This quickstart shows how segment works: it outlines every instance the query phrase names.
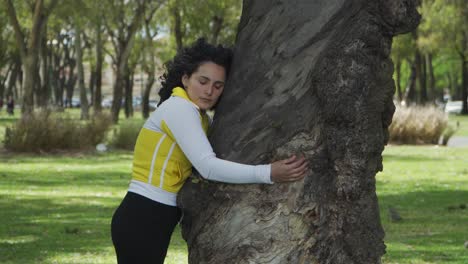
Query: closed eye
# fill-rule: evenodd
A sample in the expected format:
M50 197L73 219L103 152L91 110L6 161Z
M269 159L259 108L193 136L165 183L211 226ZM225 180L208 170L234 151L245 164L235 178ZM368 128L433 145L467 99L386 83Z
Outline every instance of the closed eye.
M200 84L204 85L208 83L209 79L205 77L203 77L203 76L199 78L199 80Z
M216 82L214 85L215 88L218 89L222 89L224 87L224 83L222 82Z

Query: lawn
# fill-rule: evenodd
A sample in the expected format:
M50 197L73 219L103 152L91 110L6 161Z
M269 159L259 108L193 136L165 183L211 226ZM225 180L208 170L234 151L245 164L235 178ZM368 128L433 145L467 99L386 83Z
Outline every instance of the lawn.
M0 156L0 210L2 214L0 229L0 263L115 263L113 250L110 238L109 224L113 211L124 195L128 184L132 157L131 152L114 152L106 154L88 154L33 156L35 155L12 155L4 154ZM377 174L377 185L382 221L386 234L387 253L384 257L384 263L468 263L468 250L463 247L464 240L468 240L468 209L459 209L460 204L468 204L468 148L419 147L391 146L384 151L384 172ZM177 228L172 240L167 263L186 263L186 247ZM389 206L396 208L403 218L402 222L394 223L389 221L387 210Z
M2 214L0 229L0 263L114 263L114 253L110 238L110 220L113 212L125 193L128 185L132 156L130 152L118 152L110 154L95 155L51 156L40 157L28 155L0 156L0 210ZM186 258L186 246L180 236L178 229L173 239L168 263L183 263Z
M1 214L0 237L0 263L116 263L110 236L110 220L113 212L126 192L130 176L132 153L127 151L115 151L105 154L85 153L45 155L15 154L0 151L0 210ZM382 261L387 264L406 263L422 264L431 263L468 263L468 250L463 247L464 240L468 240L468 209L460 209L461 205L468 205L468 148L452 148L428 146L387 146L384 152L384 171L377 175L377 190L381 212L382 223L386 233L387 252ZM172 264L187 263L187 248L178 227L172 239L166 263ZM468 136L468 116L450 116L450 124L460 123L456 136ZM12 123L18 116L0 115L0 140L3 136L5 125ZM396 208L404 220L396 223L389 221L388 210L390 206ZM140 113L135 113L136 118L125 122L141 122ZM79 113L75 109L72 114Z
M461 136L468 137L468 115L449 115L449 124L456 128L458 127L457 133L456 131L455 136Z
M468 209L463 209L459 207L468 206L468 148L451 148L427 146L388 146L384 152L384 171L377 175L377 190L381 212L381 218L386 234L387 253L383 259L383 263L468 263L468 249L464 249L464 241L468 239ZM396 223L389 221L388 206L396 208L404 220Z

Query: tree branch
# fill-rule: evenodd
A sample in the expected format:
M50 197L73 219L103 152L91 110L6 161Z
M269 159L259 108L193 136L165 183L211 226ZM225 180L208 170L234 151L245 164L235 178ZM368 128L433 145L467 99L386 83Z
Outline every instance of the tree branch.
M53 9L54 9L58 2L58 0L52 0L49 5L48 7L44 8L44 12L43 12L45 17L51 16L50 15L51 13Z
M14 29L16 41L17 43L21 58L24 59L27 53L27 50L26 45L24 41L25 38L18 21L15 8L11 0L6 0L7 12L10 19L10 21Z

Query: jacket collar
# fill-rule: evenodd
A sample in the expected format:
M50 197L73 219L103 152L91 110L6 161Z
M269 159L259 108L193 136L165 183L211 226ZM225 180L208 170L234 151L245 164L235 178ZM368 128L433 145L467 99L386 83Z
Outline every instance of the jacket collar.
M186 91L186 90L181 87L176 87L174 88L173 88L171 96L175 96L180 97L184 99L189 101L190 102L194 105L195 105L198 110L200 110L200 109L189 97Z

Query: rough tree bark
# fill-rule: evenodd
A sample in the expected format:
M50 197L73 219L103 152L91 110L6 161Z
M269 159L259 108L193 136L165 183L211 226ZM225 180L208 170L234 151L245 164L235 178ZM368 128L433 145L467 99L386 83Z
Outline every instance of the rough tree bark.
M188 181L180 194L178 203L185 210L182 225L184 237L189 244L189 263L379 263L385 249L375 188L375 174L382 169L382 152L388 137L387 128L391 121L394 110L392 99L395 87L392 78L393 67L390 57L391 42L394 35L413 30L420 20L414 2L405 0L358 0L276 1L258 0L244 2L231 75L216 114L210 137L216 153L222 158L252 164L268 163L294 153L303 152L310 161L310 171L304 181L290 184L258 185L234 185Z

